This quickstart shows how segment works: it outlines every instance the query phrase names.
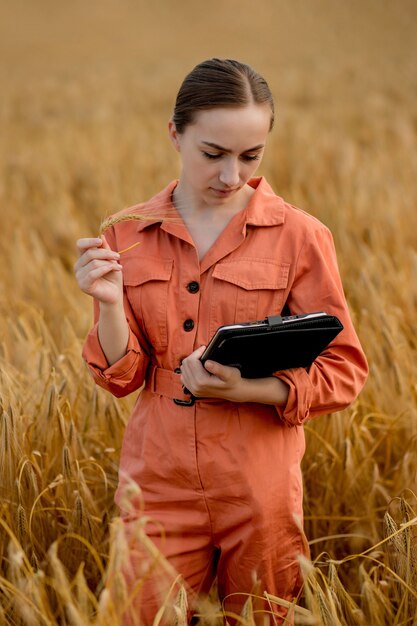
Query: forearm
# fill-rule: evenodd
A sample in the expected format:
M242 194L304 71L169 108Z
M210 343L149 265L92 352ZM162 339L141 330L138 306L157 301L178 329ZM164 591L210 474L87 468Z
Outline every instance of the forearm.
M274 377L264 377L266 378L254 379L241 379L241 401L248 402L253 402L265 404L285 406L287 401L290 387L285 382Z
M109 365L112 365L126 354L129 335L129 330L122 302L114 304L99 303L100 313L98 327L98 336L101 346Z

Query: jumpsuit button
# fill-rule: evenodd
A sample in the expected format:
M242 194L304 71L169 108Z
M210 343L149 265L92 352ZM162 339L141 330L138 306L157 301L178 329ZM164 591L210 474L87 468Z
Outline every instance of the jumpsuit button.
M200 288L200 286L198 282L196 281L191 281L187 286L188 291L193 294L198 292Z
M184 321L183 326L184 330L188 332L194 329L194 322L192 319L188 319Z
M181 373L181 369L182 368L178 367L174 369L174 373L179 374Z

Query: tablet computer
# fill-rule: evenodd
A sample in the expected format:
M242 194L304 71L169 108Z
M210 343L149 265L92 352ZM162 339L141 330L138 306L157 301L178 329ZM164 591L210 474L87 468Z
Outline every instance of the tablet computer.
M343 330L343 326L338 318L322 311L280 317L279 315L267 317L263 320L220 326L209 343L201 358L202 364L209 359L227 365L239 368L243 378L257 378L269 376L276 371L298 367L309 367L337 335Z

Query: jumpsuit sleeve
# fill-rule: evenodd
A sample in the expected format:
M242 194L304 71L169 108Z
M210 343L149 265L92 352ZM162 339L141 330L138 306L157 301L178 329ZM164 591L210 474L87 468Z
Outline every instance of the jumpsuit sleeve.
M143 385L149 360L149 348L135 317L124 290L124 309L129 328L129 335L126 354L110 366L109 365L101 346L98 335L99 305L98 301L94 299L94 324L85 341L83 348L82 355L96 383L117 397L123 397L138 389ZM106 236L106 240L112 249L117 249L111 231Z
M333 238L329 230L323 226L306 239L298 257L294 280L287 302L291 314L323 310L328 314L337 316L345 327L314 362L309 368L296 368L275 372L274 375L288 384L289 394L286 405L276 407L281 418L290 425L298 425L314 417L344 409L353 402L364 385L368 374L368 365L350 317L339 273Z

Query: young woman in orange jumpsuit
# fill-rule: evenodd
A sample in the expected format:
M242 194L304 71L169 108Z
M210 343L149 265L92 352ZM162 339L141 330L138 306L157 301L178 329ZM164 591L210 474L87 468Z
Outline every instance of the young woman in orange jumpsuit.
M183 164L180 176L150 200L125 211L147 212L147 221L121 221L107 230L104 237L78 240L79 258L74 269L81 289L95 298L95 322L82 352L96 382L116 396L124 396L143 386L124 434L116 499L128 532L137 517L145 515L156 522L147 531L170 565L180 574L192 597L200 598L217 576L218 592L227 612L239 614L248 593L266 591L290 602L300 589L301 579L297 557L308 551L302 529L302 481L300 465L304 450L304 421L345 408L356 398L367 377L367 363L351 321L339 275L331 233L321 222L277 196L263 177L255 177L274 119L273 99L265 80L250 67L237 61L213 59L197 65L183 81L169 125L169 137ZM238 369L209 361L203 367L199 357L219 325L263 319L281 311L293 314L323 310L338 317L345 328L309 368L284 369L262 379L243 379ZM132 568L126 576L131 585L143 576L142 595L125 623L151 625L161 603L163 574L155 566L144 576L144 555L132 545ZM126 486L133 482L141 488L136 511L126 505ZM276 607L282 618L286 609Z

